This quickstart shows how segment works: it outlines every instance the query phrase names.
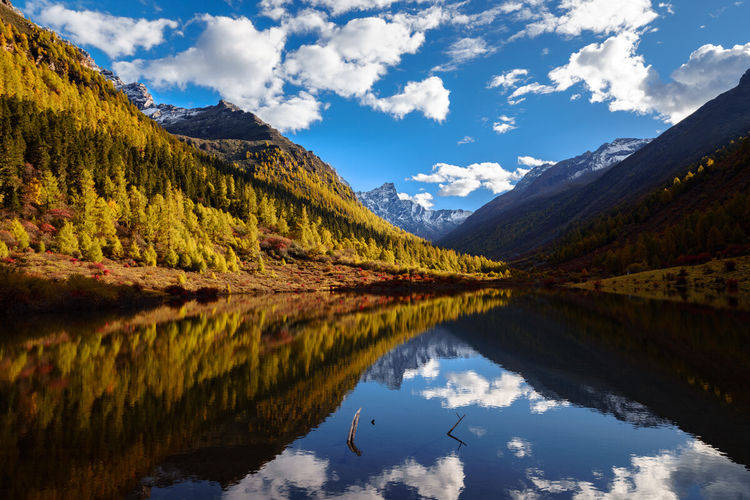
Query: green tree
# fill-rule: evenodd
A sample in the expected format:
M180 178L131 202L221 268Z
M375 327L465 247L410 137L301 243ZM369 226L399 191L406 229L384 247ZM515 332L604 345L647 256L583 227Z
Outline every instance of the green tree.
M72 255L79 250L79 245L78 238L76 234L74 226L70 222L66 222L58 232L56 236L55 243L58 252L63 254Z

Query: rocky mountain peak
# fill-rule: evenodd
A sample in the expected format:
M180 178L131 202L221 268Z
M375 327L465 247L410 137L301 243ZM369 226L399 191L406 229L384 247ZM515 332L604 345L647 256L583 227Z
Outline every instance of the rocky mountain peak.
M220 109L226 109L231 111L242 112L243 112L243 110L234 104L230 102L223 99L221 99L218 104L217 107Z

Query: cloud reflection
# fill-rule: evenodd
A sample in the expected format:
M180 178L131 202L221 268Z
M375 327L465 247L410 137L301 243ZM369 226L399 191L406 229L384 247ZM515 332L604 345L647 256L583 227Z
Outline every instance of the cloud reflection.
M614 477L602 490L591 482L572 479L552 480L545 479L542 470L530 469L527 474L530 485L527 489L508 492L514 498L523 498L527 499L544 497L554 494L567 493L576 499L613 499L617 498L642 499L673 499L682 498L694 494L693 488L698 486L701 497L714 499L737 498L746 498L750 489L750 472L741 465L734 463L712 447L694 439L675 450L663 451L654 456L633 456L629 467L613 467L612 472Z
M418 377L429 379L436 378L439 374L439 363L437 359L434 358L429 360L424 364L415 369L406 369L403 375L403 379L406 380Z
M557 401L547 399L532 389L520 375L508 372L504 372L500 377L490 381L472 370L463 372L451 373L446 376L446 386L427 389L420 393L427 399L438 398L443 400L442 405L447 408L456 408L474 405L484 407L502 408L510 406L519 398L528 399L531 413L543 413L554 407L568 405L568 401Z
M339 478L336 472L330 470L329 460L316 457L312 452L291 450L287 449L257 472L247 476L226 491L224 496L231 499L252 498L284 499L301 492L307 497L319 499L384 499L386 489L389 485L400 484L413 489L420 497L441 500L457 500L464 487L464 476L463 464L457 456L451 455L437 459L433 465L425 466L410 458L400 464L369 478L365 484L348 486L343 492L333 490Z

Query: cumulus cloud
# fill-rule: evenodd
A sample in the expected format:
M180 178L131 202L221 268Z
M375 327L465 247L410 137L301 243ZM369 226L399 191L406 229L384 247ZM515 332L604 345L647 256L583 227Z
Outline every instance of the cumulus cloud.
M391 22L375 17L354 19L328 33L316 44L304 45L287 55L284 66L285 74L295 84L318 90L330 90L344 97L363 96L386 72L388 67L398 64L404 54L415 53L425 40L424 33L411 30L408 26L398 22Z
M636 30L650 23L659 16L652 8L651 0L630 0L626 2L614 2L610 0L562 0L559 5L560 15L556 15L550 11L545 2L521 2L518 11L522 18L532 19L522 31L516 34L513 38L525 36L535 37L541 34L550 32L565 36L577 36L586 31L596 34L610 34Z
M138 48L149 49L164 42L166 29L177 29L178 22L168 19L158 19L152 20L123 17L88 10L76 11L65 8L62 4L50 4L43 2L27 2L26 11L39 23L50 27L62 33L80 45L91 46L103 51L111 58L134 54Z
M647 64L644 57L638 53L639 35L633 32L624 32L600 42L588 45L571 55L567 64L554 69L549 73L550 85L533 82L516 88L507 98L512 103L529 94L545 94L565 91L580 83L589 94L589 101L593 103L607 103L610 111L627 111L643 114L655 114L668 123L676 123L693 112L704 103L736 85L742 75L750 66L750 43L727 48L717 45L704 45L690 54L688 61L675 70L668 81L663 81L653 67ZM572 100L578 99L579 94L573 94Z
M517 158L518 164L530 167L542 166L542 165L555 163L557 162L551 161L547 161L539 159L529 156L518 156Z
M412 196L406 193L398 193L399 199L404 200L409 200L420 205L426 209L430 209L434 206L433 199L433 194L426 192L421 192L423 193L418 193Z
M303 128L320 118L320 106L311 94L303 92L296 96L286 97L283 92L284 81L279 71L286 39L286 32L277 26L258 31L250 20L244 17L234 18L205 15L200 19L207 26L194 46L177 54L154 60L117 61L113 66L116 72L130 82L144 77L158 87L173 86L183 87L190 83L215 89L224 98L245 109L254 111L262 118L284 130Z
M508 132L517 128L515 124L515 118L504 115L501 115L497 121L493 123L493 129L496 133L500 134L504 134Z
M277 21L277 25L259 30L250 19L204 15L195 19L206 26L192 47L170 56L152 60L140 59L114 62L113 69L126 81L143 79L158 87L198 85L216 90L222 97L259 116L283 131L303 129L322 118L324 92L331 92L399 118L415 111L437 121L445 120L450 106L450 93L438 77L406 83L402 92L386 97L378 97L373 87L392 67L398 65L404 55L416 53L424 43L426 30L434 28L447 19L432 8L426 9L426 16L391 16L355 18L339 25L330 21L326 12L309 8L299 9L292 13L293 3L288 0L263 0L260 4L260 13ZM314 41L289 50L286 45L290 36L299 35L315 35ZM334 2L327 5L335 11Z
M498 163L486 162L472 164L466 167L457 166L444 163L438 163L432 167L432 173L427 174L421 173L410 178L418 182L435 183L439 185L439 195L444 196L456 196L463 197L480 188L485 188L497 194L510 190L516 182L522 178L529 170L520 168L513 171L504 170Z
M456 143L459 145L461 145L473 143L475 142L475 139L473 137L469 136L465 136Z
M375 109L391 114L398 118L402 118L413 111L420 111L426 117L442 123L445 119L449 111L450 103L450 91L444 87L443 82L439 77L432 76L420 82L408 82L402 92L386 98L377 98L372 94L368 94L363 101Z

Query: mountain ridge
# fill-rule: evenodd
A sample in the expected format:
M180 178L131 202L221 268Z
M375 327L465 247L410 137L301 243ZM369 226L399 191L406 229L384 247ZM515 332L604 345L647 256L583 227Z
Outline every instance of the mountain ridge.
M312 152L293 142L253 113L245 111L222 98L216 105L193 108L183 108L170 104L156 103L145 84L138 82L127 83L110 70L99 68L100 73L127 96L130 101L143 113L168 131L201 150L253 170L258 167L259 159L264 159L276 147L290 156L307 170L322 177L328 186L339 195L351 200L356 200L355 196L349 185L334 168L325 162ZM276 173L280 175L296 175L287 169L280 169Z

